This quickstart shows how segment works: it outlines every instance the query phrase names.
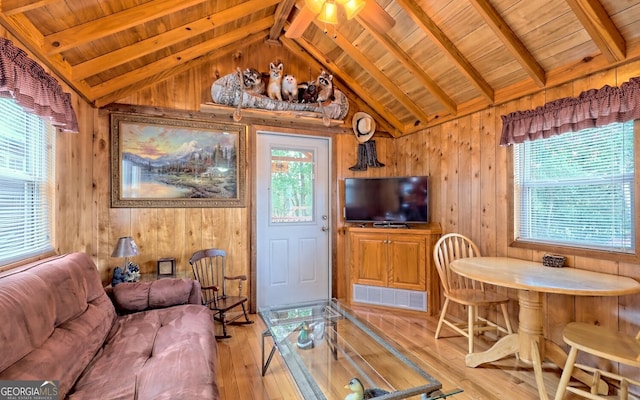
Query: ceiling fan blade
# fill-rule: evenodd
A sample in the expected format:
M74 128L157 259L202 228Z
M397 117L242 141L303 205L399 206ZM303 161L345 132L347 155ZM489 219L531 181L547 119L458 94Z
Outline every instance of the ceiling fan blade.
M369 0L357 16L373 28L380 33L385 33L395 26L396 22L393 17L386 12L376 1Z
M305 5L295 17L289 26L285 33L285 37L288 38L293 39L301 37L304 32L309 25L313 20L316 14L312 11Z

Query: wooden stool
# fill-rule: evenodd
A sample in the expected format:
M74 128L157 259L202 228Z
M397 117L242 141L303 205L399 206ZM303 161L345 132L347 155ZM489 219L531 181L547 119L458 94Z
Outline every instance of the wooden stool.
M620 382L620 390L619 395L620 399L628 399L628 384L640 385L640 382L615 373L576 363L577 353L581 351L612 361L635 367L640 367L640 331L635 337L612 331L602 327L584 323L572 322L566 326L563 332L564 341L571 346L554 400L562 400L567 390L590 399L607 399L598 395L597 384L602 376L614 379ZM590 392L579 388L567 386L575 367L593 374L593 380L590 386Z

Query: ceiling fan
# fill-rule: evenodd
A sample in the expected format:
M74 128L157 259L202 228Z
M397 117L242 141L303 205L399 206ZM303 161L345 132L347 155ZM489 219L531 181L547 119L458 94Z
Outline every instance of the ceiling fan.
M380 33L388 32L395 24L395 20L374 0L360 0L360 6L352 10L348 8L350 1L344 0L305 0L303 7L294 18L289 27L285 33L285 37L292 39L301 37L303 33L316 16L320 15L318 19L322 20L327 6L332 6L335 8L336 3L343 4L349 17L354 17L355 15L364 22Z

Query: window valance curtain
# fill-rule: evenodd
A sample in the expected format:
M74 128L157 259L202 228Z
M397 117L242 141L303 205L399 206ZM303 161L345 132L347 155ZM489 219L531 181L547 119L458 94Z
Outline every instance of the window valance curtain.
M54 126L68 132L79 132L76 116L72 106L70 93L64 93L58 81L47 73L38 63L28 57L25 51L16 47L10 40L0 37L0 96L15 99L26 111L34 113L42 117L48 117Z
M623 122L640 118L640 77L635 77L624 83L619 87L604 86L600 89L594 89L583 92L577 97L565 98L555 100L533 110L519 111L502 116L503 125L500 145L508 145L522 143L526 141L546 138L566 132L578 131L582 129L603 126L615 122Z

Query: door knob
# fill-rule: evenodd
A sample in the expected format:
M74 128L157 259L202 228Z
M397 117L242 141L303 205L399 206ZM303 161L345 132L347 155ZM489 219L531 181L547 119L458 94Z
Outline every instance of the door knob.
M328 229L328 226L324 225L326 226L322 226L321 230L324 232L328 231L329 227Z

